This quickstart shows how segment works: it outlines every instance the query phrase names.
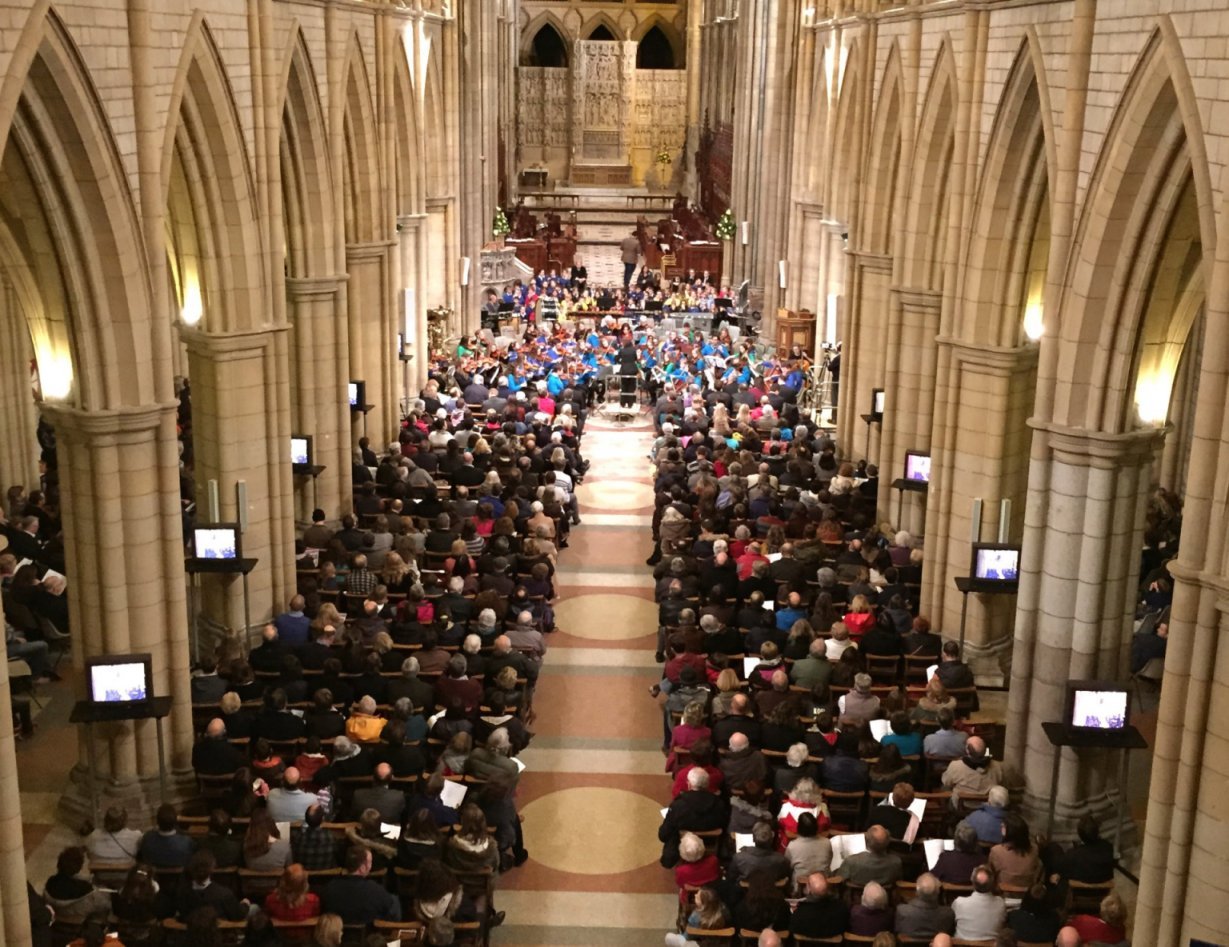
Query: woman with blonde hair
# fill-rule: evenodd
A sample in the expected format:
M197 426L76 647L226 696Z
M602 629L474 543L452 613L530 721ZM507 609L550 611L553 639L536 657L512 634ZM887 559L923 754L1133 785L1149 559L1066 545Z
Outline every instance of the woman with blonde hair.
M344 619L335 604L331 602L325 602L321 605L311 626L313 630L329 627L340 628L344 623Z
M728 715L733 698L740 692L740 682L736 672L733 668L725 667L717 676L716 682L717 692L712 701L712 714L714 719Z
M724 404L718 403L714 408L712 419L712 427L713 433L723 438L728 437L731 432L731 424L728 409Z
M303 921L320 915L320 900L318 895L308 890L309 876L302 864L294 863L285 868L277 886L265 899L264 912L275 921Z
M854 596L847 612L843 617L843 621L853 641L857 643L862 637L875 623L875 616L871 608L869 601L865 595L859 594Z
M672 729L670 748L666 764L666 771L672 774L676 772L680 762L678 751L687 750L699 739L711 739L711 731L705 721L705 704L703 700L695 700L688 703L683 709L681 723Z
M417 570L404 560L401 555L394 551L390 551L386 554L383 565L379 573L379 577L390 593L399 594L405 594L416 580L418 575Z
M322 914L319 919L314 930L311 947L341 947L344 925L341 916L334 914Z
M788 843L789 835L797 833L798 817L804 813L810 813L817 821L820 833L828 828L830 822L828 810L822 799L821 791L813 779L805 777L796 782L788 794L778 813L778 850L783 851Z
M928 681L924 693L909 715L914 722L925 723L937 723L939 711L945 709L955 711L957 700L949 694L938 676L934 675Z

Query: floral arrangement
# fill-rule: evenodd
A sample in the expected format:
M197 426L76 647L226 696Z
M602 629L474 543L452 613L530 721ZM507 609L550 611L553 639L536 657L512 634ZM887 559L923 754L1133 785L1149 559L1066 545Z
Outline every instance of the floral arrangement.
M663 146L658 149L655 155L654 159L657 164L665 166L671 164L673 159L669 150Z
M727 208L723 213L717 223L716 228L716 235L719 239L727 241L733 239L736 229L734 218L731 208Z
M507 217L502 208L497 207L492 222L492 235L497 238L505 236L510 232L510 225Z

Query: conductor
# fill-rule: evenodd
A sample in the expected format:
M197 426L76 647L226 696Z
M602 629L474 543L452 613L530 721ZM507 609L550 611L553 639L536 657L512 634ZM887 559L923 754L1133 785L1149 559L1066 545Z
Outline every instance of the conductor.
M618 354L618 360L620 380L620 407L629 409L635 406L637 382L639 371L638 353L633 340L627 339Z

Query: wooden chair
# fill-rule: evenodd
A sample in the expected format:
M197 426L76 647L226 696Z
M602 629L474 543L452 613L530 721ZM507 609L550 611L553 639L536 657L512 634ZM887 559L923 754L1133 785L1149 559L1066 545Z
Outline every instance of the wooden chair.
M318 921L318 917L306 920L298 921L272 920L272 925L278 933L280 942L284 945L297 944L304 944L311 939Z
M941 901L945 904L950 905L956 898L968 895L973 892L973 888L971 884L967 885L959 885L947 883L943 883L941 887Z
M118 861L114 862L90 861L89 869L96 886L117 890L123 887L129 873L136 863L135 861Z
M859 831L862 826L865 792L843 792L825 789L821 791L823 800L827 806L832 826L843 828L848 831Z
M916 793L915 798L926 799L926 805L923 816L920 821L917 836L919 838L930 838L943 836L947 819L950 814L950 792L946 791L928 793Z
M1095 916L1100 912L1100 901L1113 890L1114 886L1112 881L1100 883L1084 883L1073 880L1068 882L1068 914L1086 913Z
M730 947L737 933L733 927L707 930L688 926L684 931L684 935L688 940L696 942L701 947Z
M743 947L756 947L762 932L745 929L740 929L738 933ZM791 936L789 930L788 929L780 931L774 931L782 943L788 942Z
M376 920L372 926L373 932L381 935L389 943L396 941L403 945L414 945L426 943L426 930L424 925L418 922L404 921L399 922Z
M839 934L828 937L809 937L794 933L793 938L794 943L800 947L805 947L805 945L841 945L844 940L843 935Z
M905 655L904 660L904 679L907 685L918 685L924 687L927 682L926 672L929 667L938 663L940 659L936 656L925 656Z
M169 918L162 922L163 930L165 934L165 944L171 947L191 947L187 937L187 925L173 918ZM221 936L221 943L227 947L237 947L243 939L247 921L232 921L218 920L217 926Z
M876 684L885 685L891 685L897 683L900 679L900 657L896 655L879 655L865 654L865 659L868 673Z
M214 800L222 798L229 788L234 777L233 773L215 775L196 773L199 796L206 800Z
M237 871L241 896L257 903L262 903L264 898L277 887L283 872L279 870L269 871L262 871L242 868Z
M958 819L962 819L966 817L971 813L986 804L988 800L988 796L984 794L968 794L956 793L956 811Z

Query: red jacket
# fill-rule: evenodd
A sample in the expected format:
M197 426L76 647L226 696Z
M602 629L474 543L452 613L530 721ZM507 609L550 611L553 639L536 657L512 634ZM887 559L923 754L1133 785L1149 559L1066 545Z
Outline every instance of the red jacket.
M685 904L687 900L687 895L684 889L685 884L698 887L713 883L721 878L721 871L715 854L706 854L700 861L693 863L680 861L674 868L676 883L679 889L680 902Z
M869 611L861 613L848 612L843 616L843 621L849 631L852 640L859 641L865 633L875 624L876 620L874 613Z

